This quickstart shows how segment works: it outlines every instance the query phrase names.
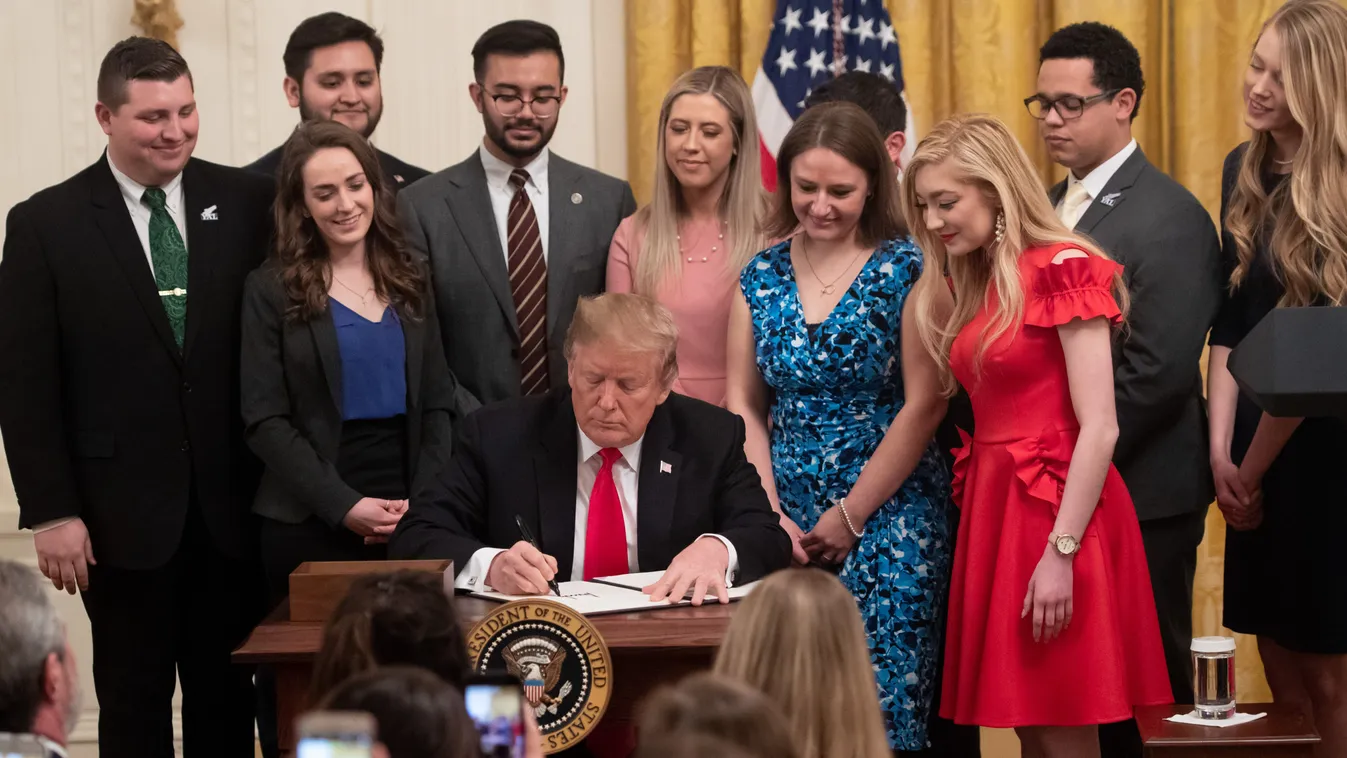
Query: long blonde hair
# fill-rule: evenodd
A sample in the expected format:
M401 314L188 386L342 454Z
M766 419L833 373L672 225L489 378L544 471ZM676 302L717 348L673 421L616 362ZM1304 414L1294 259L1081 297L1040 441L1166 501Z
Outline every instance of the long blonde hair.
M888 758L892 756L878 703L877 688L860 615L853 597L835 576L817 569L778 571L760 582L758 587L746 598L730 624L715 662L714 671L739 679L760 690L782 707L800 758Z
M1304 132L1289 178L1268 196L1260 180L1274 144L1270 133L1255 130L1242 160L1224 224L1236 244L1238 263L1230 279L1232 288L1241 286L1255 256L1256 247L1272 223L1269 261L1284 289L1279 305L1292 307L1312 305L1323 298L1333 305L1347 304L1347 9L1330 0L1292 0L1281 7L1265 23L1259 36L1272 26L1281 37L1283 84L1291 116Z
M924 254L923 272L916 287L916 321L923 344L939 365L944 393L949 397L958 387L949 365L950 351L955 337L983 308L989 284L995 287L998 306L979 339L974 361L975 374L979 372L986 347L1019 325L1024 317L1025 295L1019 267L1020 255L1028 248L1065 242L1093 256L1110 257L1089 239L1066 228L1057 217L1030 159L1002 121L987 114L957 115L940 123L920 142L906 170L901 193L904 216L913 220L913 235ZM986 251L955 257L948 256L942 240L923 223L924 213L917 207L916 178L923 169L950 161L957 173L989 199L1005 215L1003 240L990 244ZM954 308L948 319L940 318L935 288L947 286L944 275L947 270L953 284ZM1119 275L1115 279L1116 295L1125 314L1129 297Z
M710 94L729 112L735 152L727 169L729 174L720 202L720 216L727 226L726 265L735 275L764 247L759 225L764 203L760 172L760 144L751 93L743 78L732 69L724 66L703 66L686 72L673 83L661 106L657 139L657 160L652 201L636 213L635 225L646 232L633 277L635 292L653 296L665 280L681 271L682 259L679 253L678 223L687 213L678 182L665 157L667 125L674 102L683 95Z

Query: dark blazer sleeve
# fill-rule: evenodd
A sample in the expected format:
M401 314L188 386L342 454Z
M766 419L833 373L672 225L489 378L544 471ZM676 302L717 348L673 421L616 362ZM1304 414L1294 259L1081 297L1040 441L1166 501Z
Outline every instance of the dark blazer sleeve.
M22 203L10 211L0 267L0 354L6 357L0 361L0 429L20 509L20 526L30 528L55 519L80 516L81 508L63 414L59 321L57 311L57 292L36 230Z
M471 557L477 550L487 546L478 536L486 533L487 490L479 420L480 413L467 418L460 426L449 462L426 488L413 497L409 509L403 516L390 540L389 559L453 559L456 573L467 566Z
M716 533L730 541L737 551L739 566L734 580L737 585L751 582L789 565L792 551L790 540L771 507L757 471L744 455L745 427L743 420L736 415L733 419L733 442L722 465L715 495L715 511Z
M1248 288L1244 286L1231 292L1230 279L1238 263L1238 254L1233 238L1225 230L1225 220L1230 197L1234 189L1243 155L1247 147L1247 142L1228 154L1223 167L1220 217L1222 229L1222 302L1210 338L1210 345L1233 348L1245 337L1249 329L1245 322L1244 315L1252 310L1247 301Z
M433 301L435 295L435 289L433 285L433 265L429 253L429 244L425 228L414 202L406 194L398 193L398 215L405 242L414 255L424 262L432 282L431 295ZM461 384L455 382L452 413L454 420L460 420L481 406L482 402ZM439 351L442 358L444 355L443 333L437 320L434 326L438 337L441 341Z
M1154 439L1155 429L1170 426L1194 394L1194 367L1199 364L1207 332L1220 304L1220 243L1210 217L1198 204L1192 203L1179 206L1169 219L1157 219L1139 244L1143 253L1131 257L1126 273L1132 304L1115 371L1117 417L1124 419L1114 451L1115 460L1128 461L1140 445Z
M295 499L306 505L329 526L340 527L344 516L363 497L343 481L332 462L322 457L292 423L289 389L284 367L284 296L274 270L265 267L250 274L245 285L241 317L241 408L249 447Z
M623 180L622 185L622 200L621 213L618 220L624 219L636 212L637 206L631 186L629 182Z
M463 421L469 412L477 407L475 399L468 393L460 394L460 385L448 366L445 357L433 290L427 293L426 323L421 397L422 430L419 460L414 471L410 494L414 495L424 487L429 486L449 459L453 445L453 427ZM459 399L464 397L473 404L466 408Z

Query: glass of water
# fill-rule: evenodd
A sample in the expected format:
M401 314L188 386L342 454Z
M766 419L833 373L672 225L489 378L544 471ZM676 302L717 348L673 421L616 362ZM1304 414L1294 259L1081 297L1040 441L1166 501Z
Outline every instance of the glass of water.
M1234 715L1236 703L1234 655L1235 651L1235 639L1228 637L1212 636L1193 638L1191 645L1191 650L1194 674L1194 691L1196 710L1199 717L1206 719L1228 719Z

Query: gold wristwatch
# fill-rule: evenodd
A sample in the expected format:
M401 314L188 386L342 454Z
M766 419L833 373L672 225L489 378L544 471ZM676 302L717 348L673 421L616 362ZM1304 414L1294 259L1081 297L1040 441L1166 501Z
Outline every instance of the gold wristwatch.
M1049 534L1049 542L1058 553L1063 556L1070 557L1079 551L1080 547L1080 541L1074 536L1067 534Z

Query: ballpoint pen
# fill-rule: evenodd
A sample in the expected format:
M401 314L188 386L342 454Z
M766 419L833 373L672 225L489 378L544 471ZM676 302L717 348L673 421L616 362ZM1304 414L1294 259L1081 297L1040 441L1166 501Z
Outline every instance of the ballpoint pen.
M521 516L517 514L515 520L522 538L541 553L541 549L539 545L532 535ZM561 596L558 583L553 579L547 582L549 589L559 597Z

